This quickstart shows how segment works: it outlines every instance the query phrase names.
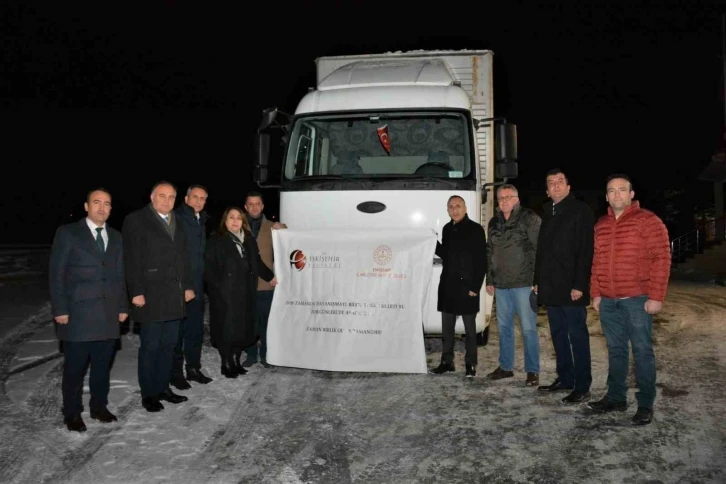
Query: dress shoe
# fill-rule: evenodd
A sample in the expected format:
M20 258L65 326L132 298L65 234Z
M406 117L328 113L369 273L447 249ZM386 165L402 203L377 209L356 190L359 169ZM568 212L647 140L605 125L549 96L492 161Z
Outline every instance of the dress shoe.
M618 412L622 412L626 410L628 405L626 401L610 400L607 395L600 400L593 402L589 402L587 405L588 409L592 410L594 412L603 413Z
M537 373L531 372L527 372L527 378L525 384L527 386L538 386L539 384L539 377Z
M170 380L170 385L174 386L177 390L186 390L191 388L191 386L185 378L179 374L175 374Z
M550 392L561 391L571 391L575 388L572 386L564 385L558 377L551 385L539 386L538 389L540 391L546 391Z
M514 372L510 370L510 371L503 370L501 367L497 367L496 369L487 375L487 379L494 380L498 380L506 378L514 377Z
M585 401L589 399L591 395L590 392L585 392L573 391L567 396L562 399L562 403L567 404L577 404Z
M248 367L243 363L241 363L238 361L237 360L235 368L238 374L239 375L243 375L247 373L247 370L244 368Z
M90 413L90 417L95 420L97 420L103 423L108 423L117 421L117 417L113 414L105 407L99 410L95 410L91 409Z
M142 406L149 412L158 412L164 409L164 407L161 403L158 398L154 397L143 397L142 400Z
M163 400L171 403L176 404L184 402L188 400L188 397L180 395L173 393L171 389L169 388L165 391L156 396L159 400Z
M648 425L652 422L653 416L653 410L650 408L643 407L639 407L636 413L632 419L632 424L638 426Z
M236 378L239 374L238 370L237 370L236 366L231 365L227 364L222 364L221 367L221 374L227 378ZM243 368L240 369L244 370Z
M87 429L85 424L80 415L72 417L65 417L64 422L67 427L69 431L81 432L85 432Z
M466 368L465 377L470 378L472 378L476 376L476 370L474 365L466 364L465 367Z
M261 364L264 368L268 369L272 368L272 365L268 363L268 362L264 359L261 360Z
M435 368L430 370L430 373L435 374L442 374L448 372L454 372L455 370L455 366L453 362L441 362L439 366Z
M187 380L196 382L202 384L207 384L213 381L213 379L204 375L200 369L193 368L191 369L187 369Z

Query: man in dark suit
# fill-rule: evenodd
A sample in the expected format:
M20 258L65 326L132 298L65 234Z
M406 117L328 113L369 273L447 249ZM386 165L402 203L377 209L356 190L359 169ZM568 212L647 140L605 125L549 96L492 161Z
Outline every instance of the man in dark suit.
M181 321L186 315L186 303L195 298L190 272L186 235L172 211L176 197L176 189L170 182L160 181L152 188L150 204L128 215L123 223L124 259L128 291L132 301L131 314L133 320L141 323L138 371L143 407L151 413L163 410L162 400L172 403L182 403L189 398L173 393L169 386L174 353Z
M590 303L590 278L593 255L594 215L587 205L570 194L570 185L566 176L560 169L551 169L546 176L547 194L552 200L545 204L538 238L534 282L539 304L546 305L552 340L556 356L556 367L557 377L552 384L538 387L540 391L548 392L571 391L561 401L566 404L578 404L589 400L592 379L591 370L591 356L587 318L587 307Z
M111 195L107 190L100 188L89 192L84 206L88 216L83 219L60 227L55 234L49 268L50 294L57 335L63 346L64 362L62 387L64 421L69 431L84 432L87 428L81 416L83 411L82 398L84 377L90 360L90 417L106 423L118 420L107 408L110 383L110 370L117 342L120 336L119 323L127 319L127 296L124 278L122 237L120 233L106 224L111 211Z
M191 276L194 286L195 298L187 303L187 317L182 321L176 346L174 350L174 360L170 384L180 390L192 388L188 381L204 384L214 381L201 372L201 357L204 334L204 314L205 310L204 287L204 266L206 243L206 233L205 226L208 216L204 209L208 196L206 188L200 185L191 185L188 189L183 203L174 210L177 220L186 233L190 263ZM183 372L186 359L186 380Z

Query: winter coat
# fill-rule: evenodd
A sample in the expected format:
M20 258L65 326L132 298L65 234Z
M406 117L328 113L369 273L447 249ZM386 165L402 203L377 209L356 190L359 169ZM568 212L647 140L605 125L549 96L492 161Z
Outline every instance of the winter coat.
M593 297L620 298L645 295L650 299L662 302L665 298L671 267L671 257L668 233L664 223L653 212L640 208L638 201L632 201L617 220L609 207L608 214L601 217L595 226L594 256L592 268L591 289Z
M437 311L458 315L479 313L480 307L480 295L487 269L486 252L487 248L486 235L482 226L465 216L459 223L454 224L453 219L443 227L441 244L437 242L436 255L442 259L443 266L438 289ZM470 290L477 296L469 296Z
M224 234L215 233L208 239L205 257L205 278L210 309L210 341L216 348L225 345L232 347L246 347L255 344L257 336L253 319L254 299L257 288L257 275L270 282L275 275L261 262L257 245L251 234L245 234L244 241L240 246L242 250L238 250L238 241L233 234L228 232Z
M594 216L590 208L570 194L557 204L549 202L545 205L539 234L535 268L535 283L538 287L538 304L553 306L586 306L590 304L590 273L592 264L593 250ZM570 296L573 289L583 292L583 296L574 302Z
M487 263L488 272L485 284L505 289L528 287L533 284L535 260L541 219L534 211L517 205L510 215L509 219L505 219L501 211L497 208L494 216L488 224Z

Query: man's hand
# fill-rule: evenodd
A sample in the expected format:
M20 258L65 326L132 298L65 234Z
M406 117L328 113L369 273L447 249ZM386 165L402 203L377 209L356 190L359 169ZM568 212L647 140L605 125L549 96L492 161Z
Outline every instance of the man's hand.
M486 291L490 296L493 295L494 295L495 287L492 285L487 285L486 287Z
M145 303L145 298L143 295L139 295L132 298L132 304L138 308L144 307Z
M599 296L593 298L592 306L596 312L599 312L599 309L601 301L602 298Z
M193 290L185 290L184 294L185 302L188 302L195 298L195 294Z
M538 294L538 287L539 286L536 285L532 286L532 290L533 290L535 294Z
M644 308L646 312L647 313L652 315L656 314L661 311L662 307L662 302L649 299L645 302Z
M68 323L69 319L69 315L58 315L60 316L55 316L54 319L56 323L64 325Z
M128 314L126 313L119 313L119 322L121 323L125 322L128 317Z
M469 291L469 296L473 297L478 295L476 294L478 293L472 292L474 291Z
M576 301L580 299L583 295L584 294L580 291L575 289L572 289L571 292L571 297L572 301Z
M281 229L287 229L288 227L284 224L279 222L275 222L272 227L272 229L276 230Z
M272 277L274 278L269 282L272 287L276 287L278 284L278 282L276 277Z

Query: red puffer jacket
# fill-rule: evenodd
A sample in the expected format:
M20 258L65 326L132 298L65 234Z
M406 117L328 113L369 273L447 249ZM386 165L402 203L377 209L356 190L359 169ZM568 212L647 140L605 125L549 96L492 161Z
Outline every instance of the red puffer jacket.
M601 217L595 225L594 256L591 274L591 297L620 298L647 295L649 299L662 302L665 297L670 273L671 259L670 247L667 229L663 223L653 212L640 208L638 201L632 201L619 218L615 218L611 208L608 208L608 214Z

